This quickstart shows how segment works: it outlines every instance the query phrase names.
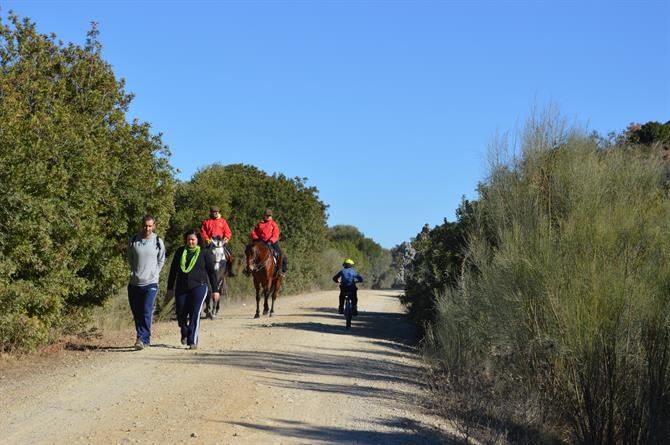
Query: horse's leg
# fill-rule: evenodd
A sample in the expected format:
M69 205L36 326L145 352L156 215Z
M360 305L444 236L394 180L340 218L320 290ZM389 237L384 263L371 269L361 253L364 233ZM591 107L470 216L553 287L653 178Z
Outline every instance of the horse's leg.
M272 298L270 314L271 317L274 313L274 307L275 301L277 297L278 288L279 286L280 280L279 278L275 280L274 279L272 286L272 293L271 291Z
M254 278L254 282L256 293L256 312L254 318L260 318L260 312L259 308L260 302L260 285L256 279L257 278Z
M211 291L208 289L207 293L203 307L204 307L204 311L206 318L211 318L211 306L212 298Z
M263 315L267 315L269 311L268 299L269 297L270 289L266 286L265 285L263 289L264 297L264 306Z
M218 290L219 290L219 300L215 302L213 302L213 308L212 313L215 319L216 317L217 319L219 313L222 296L221 292L225 285L225 282L226 278L224 273L222 271L226 269L221 268L217 273L219 275L220 283L221 283Z

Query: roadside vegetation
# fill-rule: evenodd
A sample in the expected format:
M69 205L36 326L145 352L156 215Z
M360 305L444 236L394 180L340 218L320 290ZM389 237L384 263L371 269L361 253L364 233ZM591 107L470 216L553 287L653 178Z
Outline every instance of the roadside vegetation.
M159 135L151 134L149 124L137 121L127 122L125 113L133 96L124 90L124 82L116 79L110 65L102 59L96 28L91 28L85 46L64 45L53 36L39 34L32 22L10 15L7 22L0 22L0 205L0 350L31 349L55 340L63 333L78 329L92 307L99 305L118 291L126 268L123 255L128 235L145 212L154 213L161 220L168 220L173 208L173 170L168 161L169 152Z
M436 406L467 438L493 443L661 444L670 436L670 221L669 181L670 122L632 125L623 133L605 138L568 127L556 113L550 112L530 118L515 147L509 147L503 137L494 143L489 177L479 185L479 200L462 204L456 222L422 230L412 243L417 252L409 269L404 300L411 316L424 328L426 350L434 366L428 379L434 390Z
M432 371L426 378L435 396L435 406L466 438L485 443L661 444L670 434L670 123L649 122L606 137L572 128L553 112L531 117L511 148L503 136L492 144L490 170L475 201L462 200L456 221L422 229L415 239L388 251L350 225L327 226L327 207L307 178L288 178L280 173L268 174L251 165L216 163L202 168L187 181L178 181L168 148L147 122L127 119L132 96L104 59L95 24L84 46L60 43L54 35L38 34L35 24L10 13L0 26L0 353L31 351L92 327L114 329L131 323L125 292L127 282L126 245L146 212L156 215L157 233L165 239L169 255L181 242L181 234L207 217L209 205L218 205L233 230L231 246L237 260L235 272L241 275L244 246L264 207L271 207L282 230L282 244L290 263L283 293L336 288L330 279L347 256L354 259L369 288L402 287L409 316L422 328ZM251 280L239 275L229 281L230 298L251 297Z
M65 335L92 329L114 329L132 324L125 290L128 274L125 256L128 238L139 231L143 214L155 214L157 234L165 239L169 262L186 229L199 228L211 205L219 205L233 232L231 247L237 259L235 270L239 276L229 281L230 298L240 299L252 295L251 280L241 275L244 247L264 208L272 208L282 231L282 247L289 260L289 274L284 282L283 294L336 286L329 280L348 255L358 261L372 286L382 286L391 260L389 252L351 226L345 229L327 227L327 205L318 198L318 189L307 184L307 178L289 178L280 173L268 174L251 165L213 164L202 168L187 181L178 181L168 148L147 122L128 120L127 111L133 97L102 56L102 46L94 23L83 46L58 41L55 35L39 34L35 23L12 14L0 18L0 216L0 352L32 351L59 340ZM158 310L165 307L159 293Z

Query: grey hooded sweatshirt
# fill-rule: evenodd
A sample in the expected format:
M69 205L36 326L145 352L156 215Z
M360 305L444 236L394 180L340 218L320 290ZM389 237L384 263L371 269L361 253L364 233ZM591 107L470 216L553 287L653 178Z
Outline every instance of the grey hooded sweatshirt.
M153 232L148 239L144 240L141 234L136 235L129 240L127 253L127 257L130 268L130 279L129 284L136 286L145 286L151 284L157 284L159 280L159 275L161 270L165 263L166 252L163 240L156 236Z

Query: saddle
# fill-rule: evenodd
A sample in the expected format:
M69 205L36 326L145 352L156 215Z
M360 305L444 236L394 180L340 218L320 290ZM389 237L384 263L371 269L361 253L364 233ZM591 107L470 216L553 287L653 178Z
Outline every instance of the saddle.
M265 242L273 256L274 261L275 265L275 269L274 276L277 276L282 266L282 258L279 253L270 242Z

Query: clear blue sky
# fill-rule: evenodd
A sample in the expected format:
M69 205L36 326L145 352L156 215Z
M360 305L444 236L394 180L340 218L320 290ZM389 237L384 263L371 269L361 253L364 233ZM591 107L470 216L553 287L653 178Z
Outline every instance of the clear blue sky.
M187 181L197 169L214 162L252 164L271 174L277 171L291 177L307 177L329 208L329 225L351 224L386 248L415 236L425 223L433 226L452 219L462 196L476 198L475 185L486 176L486 149L496 132L512 130L522 124L533 105L556 104L565 116L602 133L624 129L630 122L670 121L670 1L110 1L0 1L3 17L9 9L33 19L41 32L53 32L65 41L83 43L91 21L98 21L104 57L136 96L129 115L151 123L173 152L172 164L181 171L179 178Z

